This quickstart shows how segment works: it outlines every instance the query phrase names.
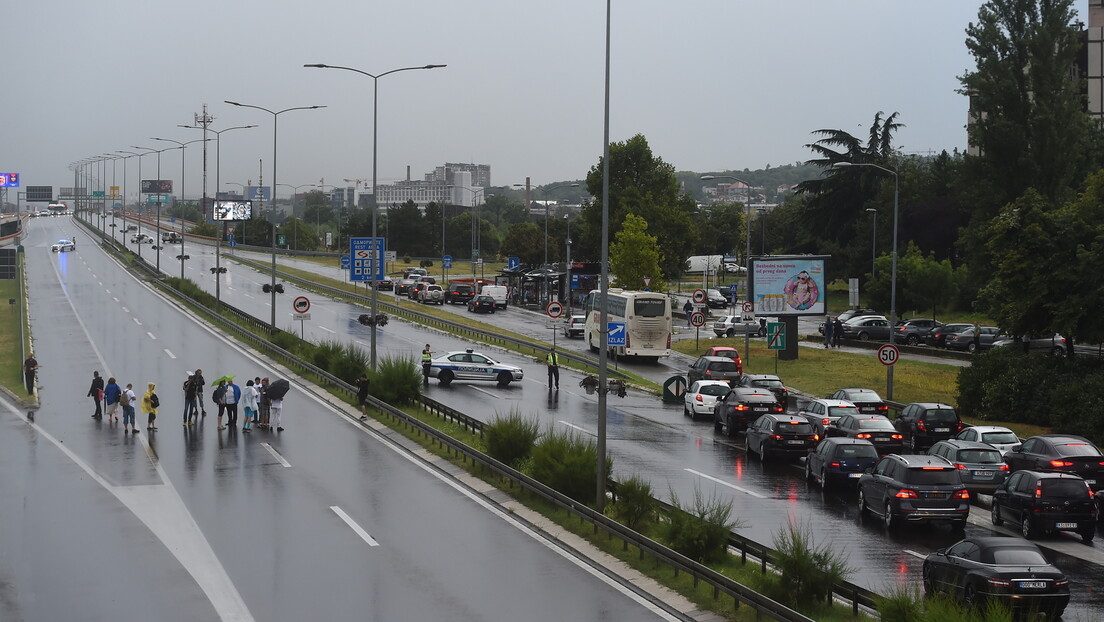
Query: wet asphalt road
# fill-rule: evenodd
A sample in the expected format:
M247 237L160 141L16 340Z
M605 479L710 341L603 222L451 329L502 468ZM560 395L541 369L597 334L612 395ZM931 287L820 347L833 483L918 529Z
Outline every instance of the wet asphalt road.
M0 620L262 620L529 619L636 620L668 617L627 590L608 581L484 502L306 391L293 389L285 401L285 432L216 430L208 386L208 416L197 426L182 426L180 389L186 372L202 366L208 381L224 373L278 377L282 374L207 328L198 325L126 273L78 232L76 252L50 253L49 244L77 229L67 218L34 219L25 240L31 315L42 405L31 422L4 400L0 430L0 525ZM92 405L86 394L94 368L134 385L137 393L153 380L163 401L155 432L146 431L146 416L138 413L138 435L123 435L121 423L91 419Z
M769 544L778 528L788 520L808 521L818 541L836 541L850 556L856 583L881 591L893 584L918 585L923 555L956 541L959 536L948 528L936 527L887 532L876 519L859 520L852 491L823 491L804 482L800 464L761 464L746 457L741 443L715 434L709 421L691 422L682 416L681 405L664 405L655 397L631 391L628 397L609 399L608 440L616 478L638 473L651 481L657 496L668 500L670 491L687 503L697 491L733 502L734 515L745 524L739 532ZM547 390L543 366L530 358L483 349L499 359L524 367L527 379L503 389L492 383L457 382L445 389L434 382L427 388L430 396L484 421L514 409L539 419L545 427L566 427L592 436L596 429L596 398L578 389L579 374L561 369L561 391ZM1104 603L1097 602L1095 580L1104 561L1104 548L1099 541L1087 546L1075 538L1059 535L1042 538L1039 542L1071 578L1073 601L1064 619L1104 619ZM356 316L365 312L364 307L322 299L317 294L303 293L312 298L312 320L304 324L308 340L350 338L367 348L368 328L355 323ZM414 356L427 341L438 351L473 347L469 343L396 320L378 331L377 344L381 354L398 353ZM222 286L224 299L240 308L257 310L256 316L269 319L268 296L259 291L268 276L225 261L230 268ZM514 309L491 316L480 316L496 326L551 341L551 332L540 315ZM190 266L202 287L213 291L213 278L207 268L214 265L213 249L192 244ZM684 359L675 357L655 365L625 363L636 373L660 381L684 371ZM987 510L975 507L967 533L973 535L1011 532L990 527ZM292 286L277 300L288 308L278 310L278 326L300 328L291 322L290 300L301 292ZM558 335L557 346L584 349L579 339L565 343ZM303 269L317 265L285 259ZM391 293L380 293L381 299L390 299Z

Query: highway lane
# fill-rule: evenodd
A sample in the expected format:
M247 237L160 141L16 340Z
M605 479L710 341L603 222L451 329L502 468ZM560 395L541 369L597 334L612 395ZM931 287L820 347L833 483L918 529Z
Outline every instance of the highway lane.
M734 514L747 524L739 531L767 544L787 519L807 520L819 540L844 538L845 547L857 569L855 582L880 591L892 583L918 582L922 555L953 542L960 536L947 528L922 528L889 534L875 521L859 521L851 493L824 493L800 480L800 465L767 464L766 468L746 458L741 443L714 434L711 423L701 421L692 423L682 416L681 406L662 405L656 397L632 391L626 399L611 398L608 419L608 448L614 459L614 476L639 474L650 480L657 495L666 499L671 490L684 502L692 500L696 490L734 502ZM427 394L484 421L515 408L538 419L544 427L564 427L589 435L595 435L596 397L586 395L577 385L578 373L562 371L561 392L547 392L542 366L530 358L504 353L499 358L526 368L526 380L501 390L491 383L457 383L445 389L431 381ZM1091 578L1100 569L1075 555L1084 545L1068 543L1062 536L1040 542L1047 547L1071 552L1060 557L1061 565L1083 589L1076 592L1070 613L1104 615L1104 607L1092 603ZM396 320L378 331L381 352L396 347L413 356L426 340L439 349L462 349L463 341ZM312 324L329 325L325 334L332 339L348 327L347 336L366 346L366 328L349 321L365 309L309 294L322 319L306 323L308 339L312 334ZM528 313L513 309L486 319L516 331L525 323L533 334L543 330L543 322ZM267 275L234 266L236 292L259 290ZM968 533L976 535L993 533L983 510L977 511ZM1098 564L1102 560L1099 543L1086 548ZM302 292L290 286L282 298L290 309L290 298Z
M30 559L26 566L15 567L0 605L0 618L33 620L80 619L298 620L309 619L674 619L607 579L400 449L297 385L285 402L286 432L214 430L214 410L196 427L181 426L181 387L186 371L202 366L209 380L223 373L277 377L281 373L164 302L78 234L78 251L52 255L48 244L67 233L66 221L37 219L26 239L32 325L39 361L42 406L31 424L9 407L2 426L23 431L3 436L2 444L26 445L33 457L5 451L4 497L26 499L24 507L7 503L3 511L26 530L0 535L4 565ZM122 435L121 423L94 421L85 393L94 368L141 387L156 380L163 404L156 432L148 432L139 413L139 435Z

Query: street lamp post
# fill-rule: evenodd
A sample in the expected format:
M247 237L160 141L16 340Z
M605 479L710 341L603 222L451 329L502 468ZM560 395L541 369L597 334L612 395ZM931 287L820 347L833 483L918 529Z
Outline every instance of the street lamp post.
M566 249L565 260L565 290L569 306L568 311L568 321L573 314L573 297L571 289L571 247L572 243L570 235L570 215L565 213L564 218L566 225L566 232L565 245Z
M873 208L866 208L865 211L873 215L872 233L872 279L876 277L876 248L877 226L877 209Z
M159 192L158 197L156 217L156 239L158 240L155 265L156 272L160 273L160 257L161 253L160 242L160 215L161 197ZM181 147L174 147L157 150L147 147L135 146L131 148L146 149L148 153L157 153L157 177L160 182L160 154L165 151L172 149L184 149ZM141 233L141 217L138 220L138 233ZM137 244L139 251L139 258L141 249L141 238ZM141 157L139 162L141 166Z
M315 64L305 64L303 67L329 69L337 69L355 72L373 79L373 148L371 213L372 223L372 239L374 245L377 238L377 197L378 97L378 79L387 75L400 72L414 70L442 68L446 66L442 64L433 64L415 67L406 67L394 69L378 74L374 74L350 67L334 66L317 63ZM378 290L376 279L379 263L385 258L376 256L373 261L372 272L369 282L371 289L371 307L370 311L372 319L377 316L377 304ZM376 370L376 356L377 328L373 325L370 340L370 364L372 369Z
M127 207L126 202L127 164L127 160L131 157L139 156L139 176L140 178L141 160L141 154L123 150L119 150L115 153L126 154L130 154L123 157L124 164L123 185L123 204L122 209L124 226L125 224ZM112 220L114 224L114 210L113 209ZM114 238L114 229L113 231L113 240Z
M184 262L186 257L184 252L185 244L185 237L184 224L185 220L183 216L185 189L185 146L198 142L205 142L212 139L204 138L183 142L170 139L153 137L152 140L170 142L178 145L181 150L181 164L182 172L180 186L180 203L178 211L181 220L180 265L181 272L180 277L181 281L185 279L184 270ZM157 244L159 247L163 244L160 233L160 221L158 221L158 233ZM160 248L157 253L160 255Z
M746 239L745 270L745 300L751 300L750 296L751 292L750 287L751 280L750 263L751 244L750 223L751 210L750 201L751 184L743 179L728 175L703 175L699 178L706 181L720 179L730 179L744 184L748 188L747 196L745 200L745 225ZM745 363L750 360L750 336L745 327L745 347L743 355Z
M871 167L893 175L895 184L894 195L893 228L891 259L891 279L890 324L889 344L893 345L893 328L896 323L896 292L898 245L898 218L899 196L899 176L898 171L875 164L869 163L837 162L832 166L841 168L850 167ZM894 365L887 365L887 398L893 400L894 391Z
M246 104L225 100L225 103L236 106L257 109L273 115L273 173L272 177L273 193L273 210L270 216L271 228L271 330L275 332L276 312L276 229L274 214L277 164L276 158L277 150L277 137L278 115L295 110L311 110L327 107L318 105L294 107L275 111L259 106Z

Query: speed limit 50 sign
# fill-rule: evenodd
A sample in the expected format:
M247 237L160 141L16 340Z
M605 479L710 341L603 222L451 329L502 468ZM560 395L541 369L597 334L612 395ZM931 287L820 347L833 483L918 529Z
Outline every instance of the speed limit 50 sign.
M895 345L889 344L885 344L878 349L877 354L879 361L886 366L891 366L895 365L899 358L899 350Z

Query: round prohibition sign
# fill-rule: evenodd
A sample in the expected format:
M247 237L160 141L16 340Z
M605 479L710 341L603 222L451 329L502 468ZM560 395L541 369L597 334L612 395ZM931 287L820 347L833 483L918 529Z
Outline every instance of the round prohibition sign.
M705 314L699 311L696 311L690 314L690 322L692 326L699 328L703 326L706 322L706 318Z
M294 299L293 303L293 307L296 312L300 313L304 313L308 312L311 306L310 300L304 296L299 296Z
M895 345L887 344L880 347L877 352L878 359L884 366L894 366L899 359L900 353L898 348Z
M744 301L741 308L744 313L754 313L754 303L751 301Z
M562 316L563 312L563 304L554 301L549 303L546 307L546 313L549 317L554 319Z
M695 304L700 304L705 303L706 299L706 291L703 289L697 289L693 292L692 299Z

